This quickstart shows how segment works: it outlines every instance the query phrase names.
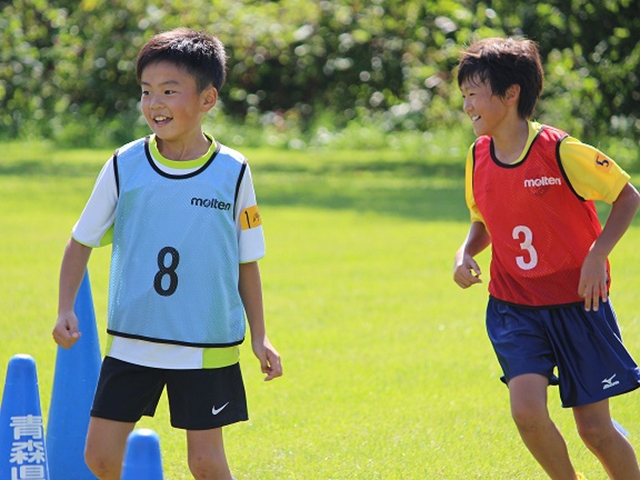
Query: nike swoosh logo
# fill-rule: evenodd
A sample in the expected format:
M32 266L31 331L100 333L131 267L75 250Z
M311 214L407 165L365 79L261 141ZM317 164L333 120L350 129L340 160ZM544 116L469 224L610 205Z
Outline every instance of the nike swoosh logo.
M215 408L215 404L212 409L212 413L214 416L217 415L229 405L229 402L227 402L219 408L217 409Z

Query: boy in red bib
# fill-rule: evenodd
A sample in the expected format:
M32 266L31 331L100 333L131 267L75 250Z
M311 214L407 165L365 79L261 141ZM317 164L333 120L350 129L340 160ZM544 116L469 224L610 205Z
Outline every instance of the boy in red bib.
M459 64L458 81L464 100L464 109L472 121L477 140L468 152L466 167L466 201L471 213L471 230L455 256L454 281L463 289L482 282L480 268L473 258L491 244L492 250L486 328L508 384L512 415L525 445L552 479L579 479L569 458L564 440L547 411L547 386L558 382L563 406L572 408L580 437L600 461L611 479L640 479L640 471L633 447L613 425L609 410L609 398L640 387L640 370L624 346L608 294L611 276L607 257L628 228L640 204L640 195L629 182L629 177L611 158L557 129L530 120L542 89L543 72L536 44L532 41L494 38L476 42L465 51ZM593 200L608 202L613 206L603 229L599 222Z

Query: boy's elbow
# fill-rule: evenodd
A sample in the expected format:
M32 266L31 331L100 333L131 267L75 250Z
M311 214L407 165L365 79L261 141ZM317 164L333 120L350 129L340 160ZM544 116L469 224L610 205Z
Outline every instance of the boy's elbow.
M613 203L614 205L618 205L623 206L628 210L635 212L640 208L640 194L637 190L631 183L627 183Z
M637 211L640 207L640 194L636 188L630 183L627 184L621 193L621 195L624 194L625 200L634 211Z

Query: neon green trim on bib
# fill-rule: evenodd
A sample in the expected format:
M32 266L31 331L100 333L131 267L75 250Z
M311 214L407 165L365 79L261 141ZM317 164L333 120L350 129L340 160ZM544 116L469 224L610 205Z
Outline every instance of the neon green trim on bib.
M205 135L211 142L209 149L202 157L191 160L175 160L165 159L159 151L157 143L157 139L155 134L151 135L149 143L150 152L154 159L159 163L170 168L179 169L192 169L197 168L205 164L211 157L215 151L217 145L213 137L205 133Z
M203 349L203 368L220 368L232 365L238 363L240 358L240 351L238 346L231 346L233 347L217 348L207 348Z
M108 355L111 349L113 341L113 336L111 335L107 335L107 340L105 348L105 356L109 356Z

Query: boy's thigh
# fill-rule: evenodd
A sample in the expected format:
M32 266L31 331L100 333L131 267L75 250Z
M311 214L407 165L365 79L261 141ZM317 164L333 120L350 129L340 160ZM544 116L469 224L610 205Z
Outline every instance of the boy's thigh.
M553 374L556 363L553 345L547 335L539 310L523 308L491 299L487 307L486 324L487 332L504 374L502 381L507 384L515 377L526 374L537 374L547 378L550 383L555 383L556 379Z
M97 461L108 465L121 464L126 446L127 439L136 424L134 423L114 421L96 417L92 417L89 423L86 440L86 455L89 461L93 459Z
M225 367L212 369L184 370L167 370L167 390L170 408L172 426L188 430L206 430L218 428L234 423L248 420L246 395L239 363Z

